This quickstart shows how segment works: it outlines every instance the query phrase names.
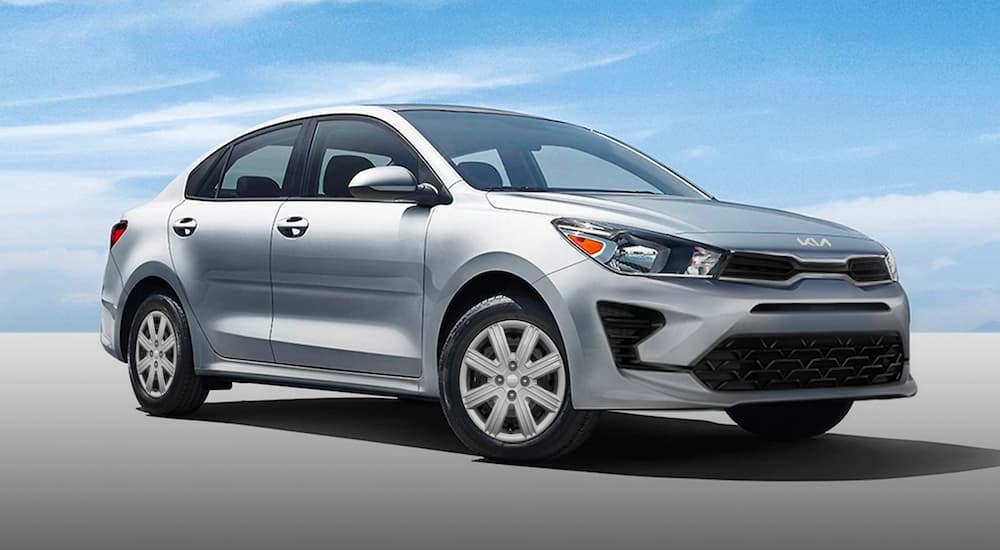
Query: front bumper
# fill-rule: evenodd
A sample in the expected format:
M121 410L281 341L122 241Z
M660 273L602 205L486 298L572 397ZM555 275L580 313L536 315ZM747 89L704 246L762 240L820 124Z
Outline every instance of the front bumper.
M617 275L587 260L548 275L534 284L552 309L563 336L569 361L573 405L580 409L722 409L745 403L827 399L878 399L914 396L917 389L906 360L900 381L877 385L828 388L739 391L713 391L685 369L729 337L749 334L766 335L894 332L901 335L904 357L909 358L909 308L903 288L897 283L860 287L841 279L803 279L785 287L699 279L634 277ZM662 314L666 324L636 346L641 363L669 366L665 370L617 368L598 311L598 301L614 302L656 310ZM888 306L884 311L800 311L792 313L750 313L755 306L762 304L877 303Z

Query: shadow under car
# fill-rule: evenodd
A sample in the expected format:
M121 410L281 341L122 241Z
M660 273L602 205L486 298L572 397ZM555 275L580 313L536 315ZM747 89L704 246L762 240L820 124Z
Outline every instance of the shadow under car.
M833 434L794 443L771 443L751 436L738 427L699 420L668 418L609 412L604 413L592 438L571 455L535 467L636 476L722 480L778 481L836 481L885 479L953 473L1000 466L1000 450L933 442ZM380 398L352 397L212 403L206 404L188 420L235 424L331 437L352 439L464 454L471 454L453 434L436 403Z

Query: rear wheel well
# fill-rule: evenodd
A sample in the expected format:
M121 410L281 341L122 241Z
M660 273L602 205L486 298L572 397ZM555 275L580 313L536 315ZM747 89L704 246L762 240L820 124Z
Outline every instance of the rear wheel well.
M478 275L466 282L452 298L446 310L441 323L437 341L436 356L439 360L445 342L450 332L457 322L467 311L480 302L497 295L504 295L516 300L520 298L535 301L551 315L551 311L539 293L530 283L514 274L502 271L492 271Z
M139 307L145 299L154 294L163 294L180 303L177 294L169 284L162 278L152 276L144 279L134 286L130 293L122 310L119 339L123 356L127 362L129 358L129 340L133 319Z

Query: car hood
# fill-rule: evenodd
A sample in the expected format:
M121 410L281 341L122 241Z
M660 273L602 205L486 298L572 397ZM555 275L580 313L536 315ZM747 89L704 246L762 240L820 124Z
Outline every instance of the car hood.
M497 208L630 226L677 236L732 250L747 250L792 253L802 257L842 256L846 254L883 254L885 248L854 229L836 223L779 210L715 200L618 193L489 192L488 200Z

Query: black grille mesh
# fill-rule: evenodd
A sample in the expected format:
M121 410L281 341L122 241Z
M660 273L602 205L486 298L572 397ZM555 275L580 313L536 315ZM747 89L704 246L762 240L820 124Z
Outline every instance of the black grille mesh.
M889 281L891 278L884 258L877 256L855 258L851 259L846 264L827 264L815 262L802 262L787 256L737 252L731 255L719 276L723 278L769 281L784 281L802 273L820 273L845 274L857 282L866 283Z
M786 280L796 273L796 263L791 259L774 256L756 255L736 253L730 258L721 274L722 277L757 280L780 281Z
M788 389L873 385L897 382L901 379L905 359L901 336L896 333L867 333L863 334L757 336L738 336L727 339L692 367L694 374L711 389L723 391Z
M873 282L889 280L891 277L885 260L881 258L857 258L848 261L848 272L853 279L860 282Z
M644 366L639 359L636 347L640 342L664 325L664 318L662 314L654 310L623 304L608 302L598 302L598 310L611 350L616 365L621 368L634 368Z

